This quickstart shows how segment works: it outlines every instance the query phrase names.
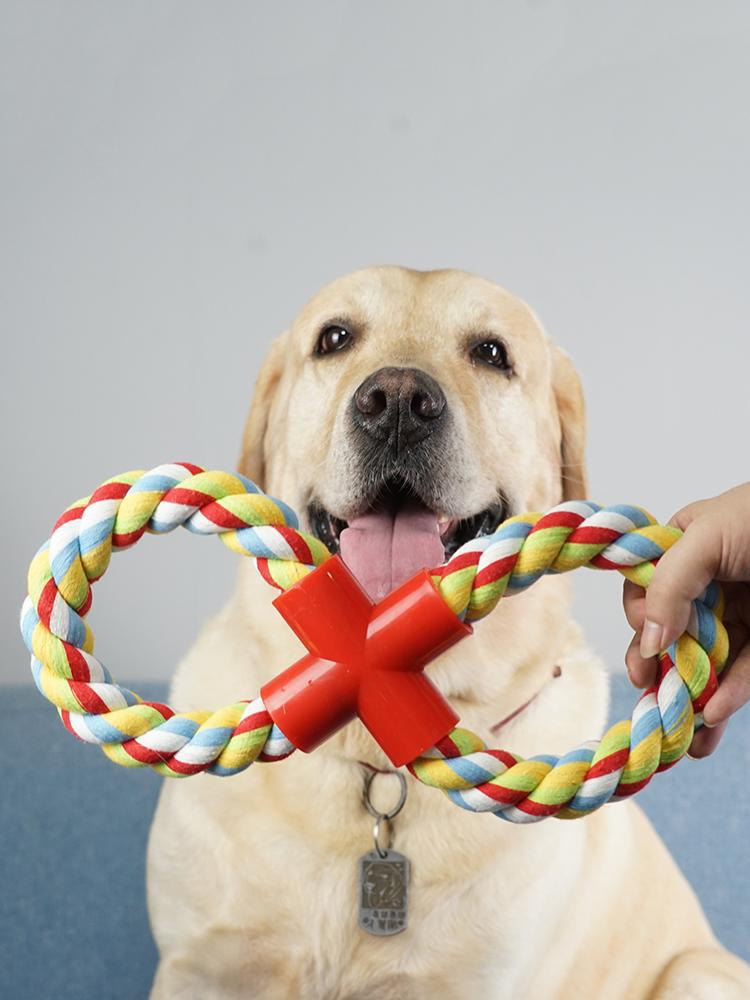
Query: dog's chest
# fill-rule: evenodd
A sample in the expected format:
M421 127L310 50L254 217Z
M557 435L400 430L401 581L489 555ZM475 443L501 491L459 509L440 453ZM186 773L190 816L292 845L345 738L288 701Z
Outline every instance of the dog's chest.
M396 841L409 857L411 870L407 927L403 931L378 938L360 927L362 895L372 904L369 916L386 922L399 919L402 887L391 871L366 871L370 886L364 886L358 848L329 855L300 837L293 864L284 871L265 869L274 884L275 912L263 911L262 925L277 928L276 940L265 940L263 948L288 956L286 960L300 971L296 991L303 1000L373 998L459 997L468 994L491 998L511 997L524 975L532 950L554 917L541 880L529 877L542 861L526 856L515 866L492 847L493 837L461 836L461 819L481 822L481 818L460 814L442 830L431 824Z

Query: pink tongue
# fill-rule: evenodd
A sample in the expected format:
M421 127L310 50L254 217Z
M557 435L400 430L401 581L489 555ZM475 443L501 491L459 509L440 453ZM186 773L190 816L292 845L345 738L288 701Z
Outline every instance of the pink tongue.
M340 550L342 558L372 599L378 601L419 570L440 565L445 558L436 516L426 508L415 502L405 504L394 512L386 509L369 512L352 520L340 534Z

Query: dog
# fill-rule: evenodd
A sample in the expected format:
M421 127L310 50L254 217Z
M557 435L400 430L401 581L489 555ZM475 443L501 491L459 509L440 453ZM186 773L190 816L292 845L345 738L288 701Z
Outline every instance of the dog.
M356 720L310 754L255 766L226 781L207 775L164 783L150 835L147 869L149 915L161 958L151 997L412 1000L418 998L711 998L750 997L750 968L718 944L689 886L640 809L631 801L607 806L582 821L514 825L489 814L472 815L408 777L406 805L392 823L393 848L411 860L408 926L402 933L377 937L359 928L357 915L359 858L373 848L372 819L363 804L363 781L369 773L375 810L390 810L398 783L386 756ZM379 599L421 567L438 565L465 541L494 529L506 516L586 496L584 400L571 359L551 341L527 304L489 281L455 270L422 271L376 266L338 279L312 297L290 328L274 341L257 380L238 463L241 472L300 512L303 525L343 557L373 599ZM469 728L489 743L521 754L560 753L603 732L608 708L608 676L570 616L569 579L545 576L526 592L502 602L472 635L430 664L429 675ZM205 627L173 678L170 700L184 710L217 706L255 695L262 684L301 656L302 646L270 605L274 593L246 559L230 602Z

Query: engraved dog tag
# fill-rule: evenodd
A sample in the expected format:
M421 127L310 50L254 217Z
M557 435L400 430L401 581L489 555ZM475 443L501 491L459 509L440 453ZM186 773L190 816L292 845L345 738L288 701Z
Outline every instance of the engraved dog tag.
M380 853L374 849L360 858L359 909L359 926L368 933L379 936L393 935L403 931L407 925L408 894L410 875L410 862L404 855L389 849Z

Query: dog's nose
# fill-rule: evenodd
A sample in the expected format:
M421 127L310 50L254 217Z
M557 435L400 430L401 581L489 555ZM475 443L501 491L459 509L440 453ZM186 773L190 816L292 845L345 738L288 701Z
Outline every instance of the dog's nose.
M375 372L362 382L354 394L354 418L356 423L369 434L382 441L392 441L398 450L423 440L439 426L446 410L446 399L438 383L424 371L412 368L384 367Z

